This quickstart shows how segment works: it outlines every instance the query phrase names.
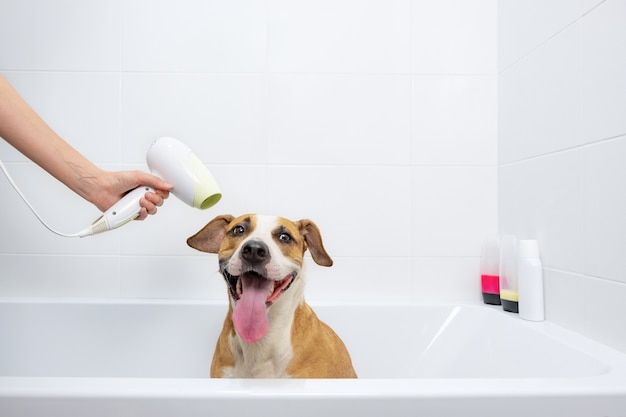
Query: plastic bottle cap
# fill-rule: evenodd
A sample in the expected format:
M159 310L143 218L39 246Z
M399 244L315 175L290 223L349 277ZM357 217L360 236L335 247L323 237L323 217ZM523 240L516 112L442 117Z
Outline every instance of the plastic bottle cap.
M536 240L520 240L518 248L519 252L519 258L540 258L538 244Z

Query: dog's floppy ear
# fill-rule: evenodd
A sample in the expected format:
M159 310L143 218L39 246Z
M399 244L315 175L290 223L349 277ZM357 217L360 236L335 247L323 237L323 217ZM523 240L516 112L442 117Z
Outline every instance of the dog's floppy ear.
M320 265L329 267L333 265L333 261L326 251L323 245L321 234L317 226L310 220L304 219L297 222L299 230L305 241L314 261Z
M234 217L230 215L221 215L216 217L195 234L187 239L187 244L191 247L197 250L210 253L217 253L221 243L226 233L226 228L232 221Z

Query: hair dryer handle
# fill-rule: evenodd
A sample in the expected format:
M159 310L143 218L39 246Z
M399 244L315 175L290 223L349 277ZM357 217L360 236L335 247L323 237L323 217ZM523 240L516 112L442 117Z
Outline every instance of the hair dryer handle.
M154 192L154 189L148 186L140 186L129 192L121 199L106 211L89 226L74 236L83 237L89 236L118 228L138 217L141 210L140 200L144 197L146 192Z
M103 213L103 216L107 224L109 230L117 228L133 220L138 217L141 210L140 201L145 195L146 192L154 192L154 189L148 186L140 186L129 192L115 204Z

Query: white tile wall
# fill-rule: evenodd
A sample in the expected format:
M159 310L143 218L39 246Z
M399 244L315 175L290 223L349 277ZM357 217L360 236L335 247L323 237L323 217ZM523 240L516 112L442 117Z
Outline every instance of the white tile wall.
M13 86L49 125L68 142L87 157L97 163L118 163L120 158L120 97L119 88L120 74L84 72L76 73L37 71L35 72L8 72L4 74ZM5 161L26 161L27 159L5 142L0 140L0 150Z
M497 160L497 125L484 122L497 110L497 84L495 78L490 76L476 76L438 75L436 76L413 76L413 118L412 163L422 165L494 165Z
M415 279L413 275L401 271L411 271L411 260L406 257L371 257L367 258L355 257L334 257L334 265L329 268L316 265L309 256L307 270L307 283L306 298L311 301L318 302L345 302L345 301L369 303L374 302L389 302L408 301L412 299L410 288Z
M584 333L590 337L621 350L622 352L626 352L626 338L623 331L626 326L626 317L623 313L624 300L626 299L626 285L610 280L606 280L594 278L586 278L585 282L587 286L585 294L587 298L585 307L586 319Z
M73 71L118 71L120 67L120 1L103 2L76 0L62 0L58 2L50 2L43 0L25 0L18 2L10 2L3 4L0 16L0 39L2 39L2 59L0 63L1 70Z
M626 251L626 201L623 196L626 153L626 126L624 120L626 88L624 51L626 46L626 2L622 0L572 2L523 2L503 1L499 3L500 53L499 94L499 206L500 232L539 240L545 270L546 318L626 351L625 323L618 309L626 300L626 263L623 255Z
M414 256L457 256L461 257L474 256L476 248L481 246L485 234L496 233L497 214L497 200L496 195L497 183L495 167L469 167L424 166L413 168L413 228L412 239Z
M626 326L626 318L621 312L626 294L626 286L610 280L599 279L579 274L556 270L546 269L544 289L546 300L546 316L549 320L554 321L575 331L579 332L622 351L626 351L626 342L622 331Z
M262 164L266 162L267 145L266 110L268 98L267 80L264 75L233 74L124 73L122 80L122 161L129 163L145 163L145 154L153 140L158 137L167 135L180 138L207 164Z
M119 297L121 284L120 271L120 257L116 255L112 256L104 255L61 255L57 253L44 254L30 253L2 253L0 257L0 263L2 270L0 281L2 297L85 297L89 298L100 297Z
M270 80L270 93L268 115L268 159L271 164L375 164L404 165L410 163L411 135L411 81L408 75L299 75L271 75Z
M480 282L474 278L478 265L478 260L472 257L421 257L413 259L412 270L412 287L410 295L413 300L426 303L434 303L441 302L445 303L456 302L482 302Z
M624 115L626 111L626 76L626 54L622 53L626 48L626 40L623 22L626 17L626 2L622 0L611 0L596 8L583 18L584 30L582 41L582 68L584 76L582 83L582 101L583 123L582 134L586 142L623 135L626 130L626 119Z
M51 235L33 217L1 177L0 192L4 197L0 227L6 237L0 241L0 296L140 297L155 298L225 298L214 255L203 254L186 246L185 240L217 214L257 212L312 219L317 223L336 266L324 269L309 260L309 300L320 301L408 300L435 301L478 300L477 273L481 237L497 230L496 109L496 0L430 2L421 0L326 0L322 1L248 0L233 2L197 0L63 1L30 0L4 6L0 21L0 44L0 69L53 128L90 159L108 169L146 169L145 153L153 139L166 134L181 138L209 166L225 194L219 205L205 212L191 209L172 196L153 218L98 236L72 241ZM51 224L64 231L75 232L96 218L98 212L1 141L0 155L34 205Z
M268 63L270 72L320 73L409 73L411 69L410 44L411 17L409 0L303 0L299 1L281 0L269 0L268 25Z
M530 55L500 74L499 81L499 136L506 139L499 142L499 162L505 163L579 145L582 143L580 124L581 116L580 93L581 67L580 62L580 48L581 28L579 24L575 24L566 31L561 33Z
M251 0L228 2L217 0L202 1L194 0L164 1L140 0L122 1L121 61L123 70L134 72L201 72L234 73L261 72L266 68L267 46L267 30L265 1Z
M413 72L421 74L494 74L496 66L497 35L497 0L476 0L472 1L456 0L441 0L437 1L421 0L413 0L411 13L412 17L412 52Z
M581 271L583 266L582 193L582 149L574 149L503 166L499 169L499 204L501 229L505 229L507 234L512 234L521 239L534 239L539 241L544 266L568 270Z
M616 280L626 284L626 259L623 255L626 247L626 221L623 216L626 211L626 194L620 191L626 189L626 164L624 164L626 153L626 137L589 146L584 148L583 174L583 190L585 197L583 204L584 250L585 258L584 272L588 275Z
M189 144L213 172L224 190L223 202L206 213L191 209L172 197L154 218L96 237L72 241L51 235L33 217L4 180L0 179L3 202L0 223L0 296L223 298L224 286L216 272L215 257L187 248L184 240L218 213L264 212L317 221L336 266L324 269L309 260L309 299L314 301L417 300L426 302L478 300L477 268L481 237L496 231L539 239L546 267L546 308L548 318L626 351L626 338L618 309L626 298L625 231L623 190L626 121L625 1L394 0L270 1L136 0L120 2L27 0L4 4L0 24L0 69L53 128L86 156L107 169L145 169L144 156L149 143L160 135L175 135ZM98 212L1 141L0 156L43 217L59 230L74 232L93 220Z
M581 13L580 1L564 0L499 0L498 5L499 18L498 23L498 65L500 69L504 69L533 51L539 46L552 38L578 19Z
M194 299L206 299L225 300L226 288L222 276L218 273L216 255L208 255L204 257L162 256L122 256L119 261L120 267L121 286L119 290L122 297L139 298L156 298L167 299L171 298Z
M587 305L593 302L589 296L588 279L582 275L561 270L556 270L549 268L544 268L544 287L545 309L546 318L578 332L585 333L590 325L587 318Z

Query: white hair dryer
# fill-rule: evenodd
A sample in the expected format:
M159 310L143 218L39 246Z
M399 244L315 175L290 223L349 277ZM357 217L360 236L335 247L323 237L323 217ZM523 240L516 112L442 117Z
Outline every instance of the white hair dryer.
M212 207L221 199L221 192L215 180L209 171L191 149L178 140L170 137L163 137L153 142L147 153L146 159L148 166L153 174L163 179L174 187L170 190L176 197L190 206L203 210Z
M170 192L188 205L203 210L213 206L220 200L222 195L219 186L207 168L191 150L191 149L177 139L169 137L163 137L154 141L147 152L146 159L151 172L173 186ZM130 192L105 212L91 225L77 234L80 238L118 228L139 216L141 208L139 201L149 191L155 191L149 186L140 186Z

